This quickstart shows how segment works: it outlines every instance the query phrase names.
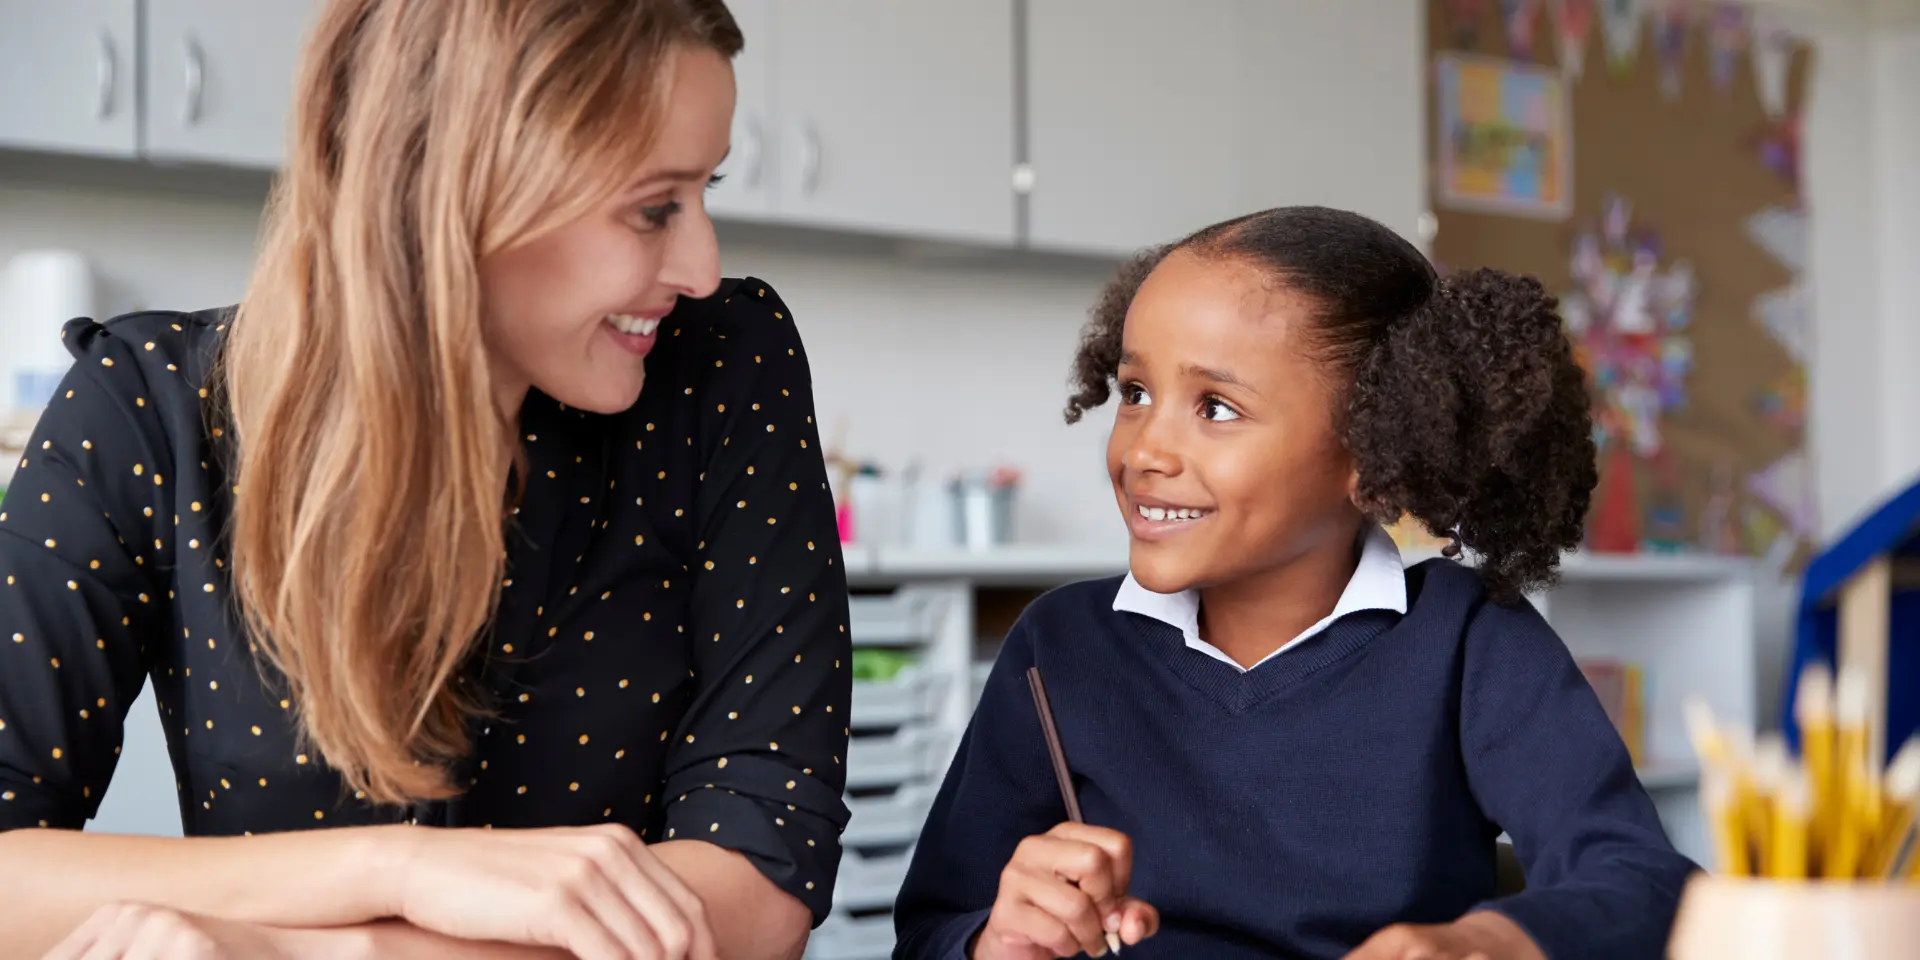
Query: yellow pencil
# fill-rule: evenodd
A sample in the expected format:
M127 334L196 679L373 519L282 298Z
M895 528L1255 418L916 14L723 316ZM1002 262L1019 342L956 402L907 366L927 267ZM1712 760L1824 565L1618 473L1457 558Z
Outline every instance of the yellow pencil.
M1812 815L1811 792L1807 772L1789 761L1779 773L1775 785L1771 824L1772 828L1767 876L1781 879L1805 879L1809 874L1809 832Z
M1883 780L1883 816L1867 853L1867 875L1873 877L1889 877L1893 874L1915 818L1916 804L1920 804L1920 735L1908 739L1888 765Z
M1775 850L1775 843L1780 834L1780 818L1779 799L1790 773L1792 762L1783 737L1776 733L1760 735L1753 747L1753 757L1748 785L1742 791L1743 818L1754 849L1754 871L1756 875L1775 875L1781 857L1797 857L1803 864L1806 856L1804 849L1797 853ZM1799 844L1803 849L1805 822L1796 828L1800 835ZM1741 742L1741 738L1729 737L1730 742ZM1803 798L1801 805L1805 809L1809 804Z
M1835 710L1836 719L1835 788L1831 804L1832 814L1830 843L1822 855L1823 876L1834 879L1848 879L1858 875L1874 812L1871 794L1872 771L1867 752L1868 693L1864 677L1857 672L1842 668L1836 681Z
M1833 701L1835 695L1832 671L1823 663L1815 662L1803 668L1798 680L1794 711L1800 734L1801 750L1809 791L1813 820L1810 826L1813 842L1823 846L1832 843L1832 813L1836 780Z
M1738 877L1751 875L1751 861L1739 809L1735 801L1734 792L1727 778L1716 770L1703 771L1702 798L1705 811L1713 828L1714 838L1721 874Z

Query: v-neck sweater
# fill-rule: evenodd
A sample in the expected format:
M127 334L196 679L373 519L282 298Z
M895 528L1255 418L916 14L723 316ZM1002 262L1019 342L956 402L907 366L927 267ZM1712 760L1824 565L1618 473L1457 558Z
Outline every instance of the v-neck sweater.
M1445 923L1477 908L1495 908L1516 921L1554 960L1660 956L1685 878L1698 868L1672 849L1621 740L1564 644L1531 606L1490 604L1476 572L1443 559L1407 570L1408 612L1361 610L1340 617L1314 642L1243 672L1187 647L1178 629L1146 616L1112 609L1119 578L1069 585L1034 602L1008 637L921 837L896 912L900 958L959 958L988 916L1002 872L1021 840L1067 820L1024 675L1030 665L1041 669L1086 821L1125 833L1135 845L1130 891L1161 911L1162 931L1127 957L1339 957L1392 922ZM1526 892L1495 901L1495 839L1508 832L1528 876Z

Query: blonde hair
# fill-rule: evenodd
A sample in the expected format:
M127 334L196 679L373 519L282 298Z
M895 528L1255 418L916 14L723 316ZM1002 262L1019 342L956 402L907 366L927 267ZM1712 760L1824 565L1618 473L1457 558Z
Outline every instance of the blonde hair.
M391 805L452 794L447 766L469 750L469 723L487 704L454 679L492 618L504 569L506 484L521 450L493 392L481 328L480 265L484 258L578 218L625 186L652 145L678 50L709 49L732 58L743 42L722 0L331 0L313 27L300 65L286 163L269 201L262 253L226 340L216 378L238 451L231 545L237 601L267 663L284 678L304 737L353 788Z

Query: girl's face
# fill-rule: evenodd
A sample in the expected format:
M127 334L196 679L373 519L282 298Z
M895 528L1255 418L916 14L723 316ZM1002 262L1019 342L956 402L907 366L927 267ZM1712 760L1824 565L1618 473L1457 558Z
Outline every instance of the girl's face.
M1302 347L1302 328L1312 320L1312 303L1242 262L1201 257L1184 251L1172 254L1153 271L1134 297L1125 321L1118 379L1120 404L1109 441L1106 461L1116 498L1131 532L1130 564L1134 577L1149 590L1167 593L1231 582L1283 565L1333 540L1352 538L1360 514L1352 501L1356 470L1335 429L1335 390L1324 370Z
M531 386L570 406L592 412L616 413L633 405L645 380L644 359L654 345L657 326L681 297L703 298L718 288L719 266L714 230L704 208L704 190L727 151L736 90L730 63L707 49L686 49L676 59L673 91L661 120L657 144L630 187L584 217L528 243L490 257L482 266L484 321L498 399L506 410L515 411Z

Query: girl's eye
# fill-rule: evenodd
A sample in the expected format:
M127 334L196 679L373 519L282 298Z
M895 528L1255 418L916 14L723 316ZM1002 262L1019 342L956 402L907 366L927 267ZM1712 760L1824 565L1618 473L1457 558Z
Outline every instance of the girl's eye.
M644 206L639 209L640 214L653 228L664 228L675 214L679 213L682 208L678 201L670 201L662 204Z
M1129 382L1121 386L1120 395L1123 403L1127 405L1142 406L1151 405L1151 398L1142 386L1134 382Z
M1240 419L1240 414L1219 398L1210 396L1203 400L1201 406L1201 413L1205 419L1216 422L1226 422Z

